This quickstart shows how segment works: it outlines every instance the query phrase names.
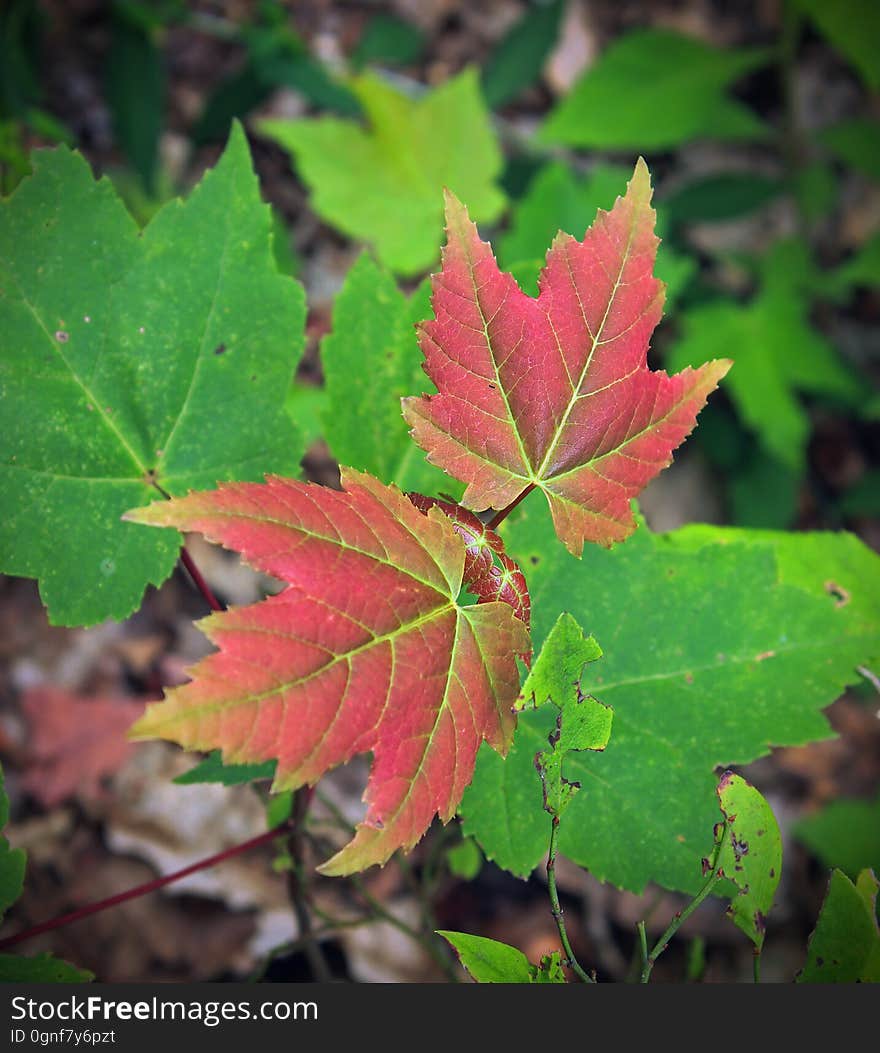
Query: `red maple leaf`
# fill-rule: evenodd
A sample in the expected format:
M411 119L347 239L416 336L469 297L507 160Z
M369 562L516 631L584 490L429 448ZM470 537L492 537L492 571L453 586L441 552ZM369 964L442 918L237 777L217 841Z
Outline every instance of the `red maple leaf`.
M608 545L629 535L636 528L629 501L672 459L672 452L694 427L696 415L731 363L723 359L672 376L648 369L646 359L651 335L662 314L665 286L651 275L657 247L649 172L640 158L625 196L608 212L601 211L582 242L561 232L554 240L541 275L537 300L523 293L512 276L499 270L490 246L482 242L462 203L447 193L447 240L441 272L432 278L434 319L421 324L419 337L427 371L439 393L403 399L404 415L428 460L468 484L462 502L473 510L504 509L529 489L540 488L547 496L558 537L579 557L585 540Z
M240 554L250 565L290 583L282 592L259 603L209 616L199 624L220 649L193 667L192 682L168 691L133 729L136 737L165 737L189 749L222 749L225 762L240 763L278 759L274 790L315 783L324 772L360 753L372 751L373 763L365 794L369 809L352 842L319 869L328 874L346 874L387 860L398 847L412 847L438 813L445 822L452 817L472 776L477 750L484 739L503 754L511 743L519 681L515 654L529 652L528 630L504 601L459 606L466 546L439 508L423 514L398 490L351 469L341 469L343 492L275 477L262 484L234 483L130 512L132 521L198 531Z

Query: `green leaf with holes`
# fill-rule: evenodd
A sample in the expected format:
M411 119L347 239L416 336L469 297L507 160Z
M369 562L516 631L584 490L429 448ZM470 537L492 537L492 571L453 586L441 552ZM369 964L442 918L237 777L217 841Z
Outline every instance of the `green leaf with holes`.
M407 298L399 289L393 277L365 253L354 263L334 303L331 332L321 342L321 360L325 379L326 401L322 414L324 434L334 456L342 463L373 474L384 482L397 484L401 489L433 494L446 491L457 498L464 487L427 461L424 453L412 440L401 412L401 397L418 392L435 390L422 368L423 359L415 329L416 322L431 317L430 288L425 281Z
M833 870L827 892L815 929L810 938L806 964L795 980L802 983L833 983L880 982L880 933L877 922L876 901L879 884L872 870L866 869L861 872L855 884L840 870Z
M260 197L244 133L236 125L223 157L184 201L171 201L140 232L107 180L95 181L84 159L64 147L34 154L34 172L0 208L0 395L5 413L0 441L0 484L6 503L0 526L0 570L37 578L53 624L91 624L109 617L122 619L138 606L147 584L159 585L174 567L181 536L121 521L121 513L159 497L157 486L172 496L232 479L261 479L264 472L296 474L303 447L282 404L303 345L304 295L296 282L277 273L271 246L272 217Z
M495 220L504 207L505 197L495 182L501 171L502 158L474 70L467 70L418 98L408 97L371 72L352 79L351 86L367 115L368 127L354 121L326 117L295 120L269 119L259 122L258 130L289 151L311 193L311 205L321 217L347 235L373 246L380 260L397 273L411 276L426 270L439 259L443 225L443 188L448 188L468 203L471 216L478 222Z
M563 613L556 622L526 680L517 708L552 702L558 710L555 725L548 738L549 745L536 754L534 762L541 780L545 811L556 818L560 818L581 786L563 775L563 766L569 753L587 750L601 751L606 747L611 733L612 715L611 709L585 693L582 686L584 666L601 658L602 651L594 639L586 636L571 614Z
M552 526L530 497L504 527L508 549L528 575L532 603L534 644L542 646L562 606L602 643L603 659L589 668L589 690L614 710L614 732L604 753L569 753L566 774L585 788L572 799L560 831L560 851L601 879L638 892L650 881L695 893L701 884L699 860L706 852L706 833L718 819L715 768L748 763L774 746L801 744L832 736L821 710L859 679L858 667L880 657L880 559L856 538L845 534L793 534L699 527L656 536L644 527L611 551L588 545L579 561L553 543ZM553 706L520 713L515 740L506 760L481 749L474 779L460 806L466 834L475 837L489 859L519 875L528 875L546 853L547 833L540 780L532 762L555 724Z
M725 823L724 837L715 863L716 869L733 882L737 890L730 903L728 914L760 951L763 946L767 918L780 879L782 863L782 843L779 828L772 811L762 795L742 777L732 772L725 772L716 790Z
M803 471L811 421L800 394L808 394L829 403L858 408L864 400L864 383L810 320L811 298L807 293L817 279L804 244L798 240L779 241L761 262L761 283L757 295L744 306L726 299L699 305L681 315L682 335L665 362L672 372L712 360L720 349L735 361L725 385L744 424L756 434L766 451L794 473Z

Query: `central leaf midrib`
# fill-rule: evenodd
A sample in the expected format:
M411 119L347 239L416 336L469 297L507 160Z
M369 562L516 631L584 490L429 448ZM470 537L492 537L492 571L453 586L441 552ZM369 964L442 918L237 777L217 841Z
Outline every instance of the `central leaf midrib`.
M577 383L573 388L570 400L552 441L536 474L536 481L543 479L545 471L560 440L563 431L574 408L592 362L595 352L601 341L602 334L618 292L624 268L628 262L637 224L637 209L634 205L625 251L622 255L618 273L601 322L593 338L592 346L582 369ZM588 333L590 329L567 254L566 264L581 310L582 317ZM548 313L547 318L555 338L556 332Z

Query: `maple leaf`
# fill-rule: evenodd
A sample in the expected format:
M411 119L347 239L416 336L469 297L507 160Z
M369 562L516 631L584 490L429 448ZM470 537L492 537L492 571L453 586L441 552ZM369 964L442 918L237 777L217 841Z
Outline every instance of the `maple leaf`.
M133 729L134 736L167 738L189 749L222 749L225 763L251 763L277 758L276 791L315 783L324 772L359 753L373 751L373 766L364 796L369 809L352 842L320 868L326 874L347 874L387 860L398 847L412 847L437 813L448 822L472 776L476 754L482 739L503 754L511 743L519 681L515 654L529 652L528 630L505 602L459 607L466 546L440 509L422 513L395 487L387 487L368 475L342 468L342 492L273 476L264 484L231 484L129 513L136 522L195 530L237 552L252 566L290 583L283 592L254 605L209 616L199 624L219 649L192 669L193 681L167 692Z
M665 287L651 273L657 246L648 169L640 158L626 193L609 212L601 211L582 242L560 232L549 251L536 300L521 291L513 277L499 270L490 246L481 240L463 205L452 194L447 194L447 240L442 271L432 279L435 320L423 323L419 335L427 372L440 394L403 399L404 415L418 444L427 451L429 460L468 484L462 502L472 509L504 508L533 486L545 491L559 538L578 556L585 540L611 545L636 529L629 502L671 459L671 453L693 428L698 411L731 364L723 359L672 376L648 369L646 359L651 334L661 316Z

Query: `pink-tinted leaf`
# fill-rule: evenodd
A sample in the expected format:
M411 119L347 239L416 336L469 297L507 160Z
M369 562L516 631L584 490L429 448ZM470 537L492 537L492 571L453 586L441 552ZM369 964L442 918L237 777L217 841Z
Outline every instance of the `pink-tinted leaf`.
M290 583L281 593L254 605L209 616L199 624L219 649L192 669L193 682L167 692L165 700L150 707L133 732L139 737L164 737L191 749L222 749L226 764L277 760L276 791L316 782L324 772L360 753L372 751L373 763L365 795L369 810L353 841L321 868L325 873L344 874L386 861L398 847L412 847L437 814L448 822L472 776L477 750L483 739L503 754L511 742L519 680L514 654L529 651L528 631L505 602L459 607L466 545L440 510L419 511L400 491L345 467L341 473L343 492L280 478L269 478L265 484L230 484L130 513L135 521L196 531L240 553L250 565Z
M409 492L409 500L426 515L430 508L437 507L452 520L455 531L465 541L466 549L463 583L482 602L501 601L510 605L515 614L528 628L530 624L531 604L526 579L518 564L506 554L503 540L474 514L451 500L443 500Z
M447 194L447 240L441 272L433 277L433 307L436 318L421 325L420 338L426 369L439 394L403 399L404 413L416 441L428 452L428 459L468 485L462 502L472 509L505 508L529 487L542 488L549 502L557 534L576 556L586 540L608 545L629 535L635 528L629 501L671 460L672 452L693 428L697 414L731 363L723 359L672 376L647 368L646 358L651 335L662 314L664 285L651 275L657 247L649 172L641 159L625 194L609 212L601 211L582 242L560 232L550 247L536 300L522 292L511 275L499 270L490 246L481 240L462 203Z
M47 685L30 688L24 695L21 704L28 728L27 766L22 778L22 787L49 809L72 797L91 798L101 796L102 780L117 771L131 755L133 747L124 735L143 711L143 704L124 698L79 696L62 688Z

